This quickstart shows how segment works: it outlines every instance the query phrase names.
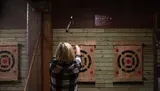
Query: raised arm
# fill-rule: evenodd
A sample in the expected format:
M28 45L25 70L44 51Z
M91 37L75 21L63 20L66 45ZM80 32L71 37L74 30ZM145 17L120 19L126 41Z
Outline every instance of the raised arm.
M80 47L77 45L75 45L76 51L76 61L77 63L81 63L81 57L80 59L81 54L80 51Z

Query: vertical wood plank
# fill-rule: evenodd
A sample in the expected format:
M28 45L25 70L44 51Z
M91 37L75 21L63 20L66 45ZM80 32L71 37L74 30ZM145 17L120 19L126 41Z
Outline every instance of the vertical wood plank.
M34 53L33 53L35 49L37 39L38 40L39 40L39 43L37 47L35 55L35 59L33 61L33 65L31 69L32 69L31 71L32 75L31 73L28 84L28 91L41 91L41 88L38 87L42 87L38 85L41 84L41 71L40 73L41 69L41 57L39 56L41 48L40 46L41 46L40 42L41 40L37 38L39 38L39 32L41 32L41 13L33 9L34 7L28 4L28 14L27 12L28 16L27 18L28 24L27 22L28 30L27 28L28 32L28 42L27 40L28 48L28 58L29 66L30 68L31 64L32 57ZM21 32L19 31L14 31L17 32Z
M49 88L49 83L50 85L49 78L49 62L52 56L52 32L51 15L48 13L44 13L43 16L43 24L42 39L42 72L43 70L42 75L42 82L43 86L42 88L43 90L41 91L50 91Z
M153 38L153 53L154 67L154 91L158 91L158 83L157 70L157 56L158 58L157 54L158 56L157 52L157 48L156 44L157 46L156 40L157 42L156 36L157 38L156 33L157 29L158 31L158 24L157 26L158 22L158 16L156 12L153 17L153 25L154 23L153 35L152 40Z

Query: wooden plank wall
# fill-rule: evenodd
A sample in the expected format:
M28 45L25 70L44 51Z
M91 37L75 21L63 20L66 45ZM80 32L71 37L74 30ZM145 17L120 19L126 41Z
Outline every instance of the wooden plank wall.
M153 59L152 40L152 29L144 29L120 28L100 28L102 29L94 28L81 28L76 29L70 29L70 32L68 33L65 32L65 29L53 29L53 54L59 42L64 41L81 41L92 40L96 40L97 43L95 53L95 57L94 55L95 61L95 67L96 81L95 85L80 85L80 90L85 91L91 90L94 91L153 91L153 69ZM144 84L138 85L113 85L113 66L113 42L115 41L119 41L121 40L128 41L136 40L141 41L148 46L144 47L144 80Z
M26 29L0 29L0 42L18 42L19 46L19 66L18 64L19 68L19 80L15 82L0 82L0 91L23 91L26 77L27 76L28 64L27 48L27 44L26 43L27 40L26 37L27 39L26 34Z

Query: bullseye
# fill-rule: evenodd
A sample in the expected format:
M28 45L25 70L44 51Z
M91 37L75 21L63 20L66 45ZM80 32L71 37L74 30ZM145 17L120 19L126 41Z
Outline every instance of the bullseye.
M2 60L3 64L6 64L7 63L7 59L5 58L3 59Z
M126 62L128 64L132 63L131 62L131 60L127 59Z

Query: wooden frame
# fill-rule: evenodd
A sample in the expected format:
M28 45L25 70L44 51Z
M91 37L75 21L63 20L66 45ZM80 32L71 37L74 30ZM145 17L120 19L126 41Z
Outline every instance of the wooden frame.
M81 55L82 63L81 65L82 67L80 71L79 78L79 82L95 82L95 78L94 63L94 54L96 42L94 41L82 41L78 42L68 42L72 45L79 45L81 49Z
M17 81L18 79L18 44L15 42L6 42L4 43L0 43L0 81Z
M113 52L114 50L114 82L142 82L143 80L143 65L142 63L143 59L142 55L143 49L142 43L138 42L115 42L114 48Z

